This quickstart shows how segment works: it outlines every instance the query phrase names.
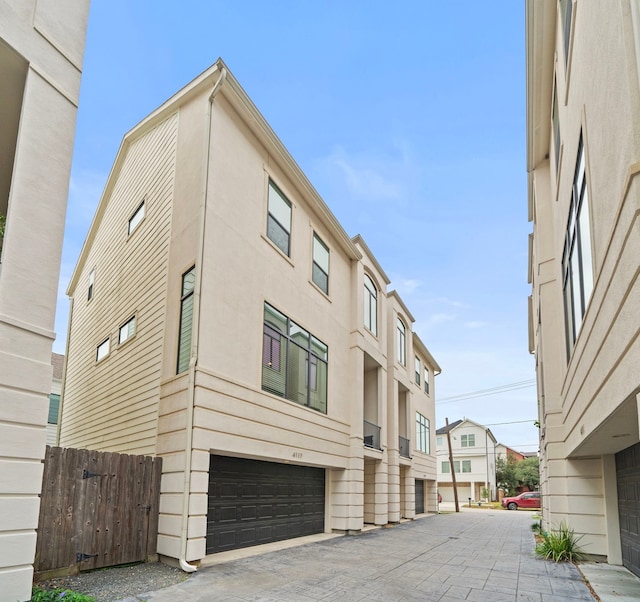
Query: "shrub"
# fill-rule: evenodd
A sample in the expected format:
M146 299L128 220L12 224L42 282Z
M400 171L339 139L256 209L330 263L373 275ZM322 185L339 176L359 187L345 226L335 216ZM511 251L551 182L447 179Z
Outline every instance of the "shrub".
M541 533L541 523L538 521L534 521L531 525L531 530L539 534Z
M542 532L542 541L534 548L537 556L557 562L577 562L584 559L585 555L578 543L583 536L576 536L573 529L570 529L566 523L562 521L558 529L548 533Z
M33 586L31 602L95 602L94 598L71 590L58 589L50 590L42 589L36 586Z

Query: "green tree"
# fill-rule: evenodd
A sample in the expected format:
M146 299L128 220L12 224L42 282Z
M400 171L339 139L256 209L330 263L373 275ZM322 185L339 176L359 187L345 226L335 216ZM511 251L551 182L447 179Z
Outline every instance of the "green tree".
M496 461L496 482L498 487L504 489L506 495L512 495L515 491L519 483L516 471L517 462L513 455L509 454L507 458L498 457Z
M540 480L539 469L539 458L536 456L532 456L524 459L516 464L516 476L519 482L524 485L530 490L534 490L538 489Z

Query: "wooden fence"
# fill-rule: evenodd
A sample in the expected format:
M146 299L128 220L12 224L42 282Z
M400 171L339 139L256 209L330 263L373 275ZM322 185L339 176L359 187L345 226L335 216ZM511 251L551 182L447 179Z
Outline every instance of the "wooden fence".
M158 524L160 483L162 459L142 456L47 446L45 459L38 532L34 568L36 579L43 579L51 576L146 560L156 554Z

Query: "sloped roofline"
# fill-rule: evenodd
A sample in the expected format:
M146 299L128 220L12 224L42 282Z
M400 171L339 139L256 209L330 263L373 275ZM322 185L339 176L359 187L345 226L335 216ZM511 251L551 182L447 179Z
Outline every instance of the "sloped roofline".
M67 289L67 295L71 296L76 287L100 223L107 207L108 201L131 144L180 109L183 105L208 88L212 88L222 73L226 71L225 77L219 90L232 105L252 132L265 146L268 152L284 167L306 199L310 201L310 208L331 231L343 251L351 260L359 260L363 257L356 246L263 116L222 60L218 58L216 62L166 101L125 134L119 148L86 238Z
M450 432L462 425L468 423L478 427L482 429L487 432L493 441L495 447L498 442L497 440L489 428L481 424L467 418L465 418L449 424L449 430ZM446 434L446 426L436 430L436 434Z
M358 234L352 238L352 242L356 245L360 245L364 250L371 261L383 279L386 285L389 285L391 281L390 280L377 260L375 256L369 248L361 234Z
M431 354L417 333L413 332L413 338L414 344L418 349L427 359L430 364L434 369L436 375L442 372L441 368L435 359Z
M415 319L401 298L398 292L394 289L388 293L388 297L394 298L398 303L409 320L413 323L415 323Z

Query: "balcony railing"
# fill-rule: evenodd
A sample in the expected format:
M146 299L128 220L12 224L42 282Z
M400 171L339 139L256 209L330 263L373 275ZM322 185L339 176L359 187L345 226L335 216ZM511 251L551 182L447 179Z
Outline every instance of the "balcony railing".
M410 458L410 440L399 435L399 455L406 458Z
M379 450L381 450L380 439L381 427L373 423L364 420L363 438L365 447L368 447Z

